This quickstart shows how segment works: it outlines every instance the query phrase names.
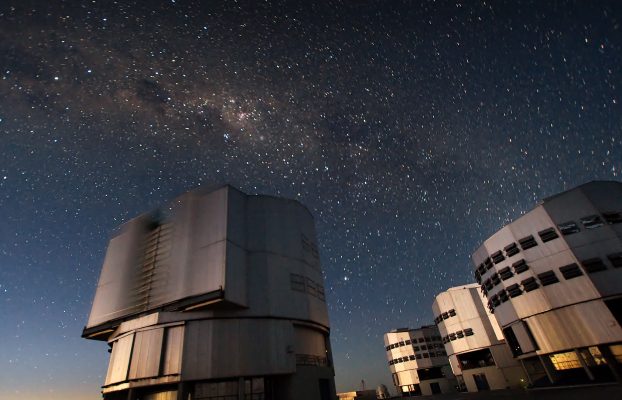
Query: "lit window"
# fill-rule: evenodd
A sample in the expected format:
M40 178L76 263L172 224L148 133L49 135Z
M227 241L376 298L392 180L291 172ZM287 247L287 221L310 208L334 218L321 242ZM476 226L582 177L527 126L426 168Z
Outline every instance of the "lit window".
M550 360L556 370L564 370L582 368L580 361L576 352L572 351L570 352L560 353L549 355Z

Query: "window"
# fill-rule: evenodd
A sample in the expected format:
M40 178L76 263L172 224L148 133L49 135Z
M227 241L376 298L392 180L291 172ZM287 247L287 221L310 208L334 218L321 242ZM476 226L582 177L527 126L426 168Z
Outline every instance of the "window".
M425 342L424 341L424 339L422 338L418 338L418 342L421 343Z
M407 345L410 345L411 344L411 340L409 339L404 342L406 346Z
M477 350L457 355L458 362L462 370L467 370L476 368L480 368L488 366L494 366L495 362L489 349L484 349L480 350Z
M509 257L514 256L514 255L519 253L520 249L519 251L517 244L513 242L505 247L504 249L506 253L507 257Z
M509 293L510 298L513 298L521 295L522 293L522 291L519 285L517 284L513 284L506 288L508 295Z
M613 224L622 223L622 213L620 212L603 212L602 215L605 220L608 224Z
M416 359L415 356L416 355L409 355L409 360L411 360L411 361Z
M512 264L512 268L513 268L516 274L520 274L520 273L524 272L529 269L529 267L524 259L522 259Z
M463 331L457 331L456 334L457 338L463 338L464 336L464 335Z
M559 237L557 233L553 227L537 232L540 237L543 243L553 240Z
M589 273L593 273L605 270L607 269L606 267L600 258L592 258L590 259L584 260L583 259L582 264L585 270Z
M500 283L500 279L498 274L496 272L493 276L492 274L491 280L493 285L498 285Z
M505 258L501 251L494 252L491 256L492 259L495 264L498 264L504 260L505 260Z
M607 255L607 257L611 263L615 268L622 268L622 252L618 252L620 253L615 253Z
M424 353L422 354L423 358L429 358L429 354L428 353Z
M291 289L296 291L305 292L306 290L305 283L305 279L303 276L296 274L290 274L290 279Z
M414 351L416 352L420 350L418 346L413 346Z
M464 331L465 336L471 336L475 333L473 333L473 329L471 328L466 328Z
M449 316L451 317L456 316L456 314L455 309L450 309L448 312Z
M481 276L478 270L475 270L474 272L474 276L478 284L481 284Z
M456 334L454 333L450 333L449 336L450 341L455 341L456 339Z
M388 351L391 349L391 346L389 345L385 347L385 350Z
M584 217L580 220L583 225L586 229L594 229L603 226L603 222L599 216L597 215L592 215L590 216Z
M565 279L568 280L583 275L583 273L579 267L576 263L573 263L559 268L560 271Z
M529 249L538 245L536 241L532 235L523 238L519 240L519 243L522 249L525 250Z
M560 370L575 369L582 368L577 352L571 351L570 352L560 353L549 355L551 362L556 370Z
M389 365L393 365L394 364L394 360L390 360L389 363Z
M550 284L558 283L559 281L554 272L555 271L547 271L537 275L539 279L543 286L552 285Z
M501 303L498 295L493 295L495 296L492 296L490 300L491 300L493 307L496 307L500 305Z
M521 284L526 292L529 292L538 288L540 286L534 277L529 277L521 282Z
M401 347L405 345L405 343L406 342L402 341L400 342L399 343L400 348Z
M427 350L427 346L426 345L422 345L420 346L421 350Z
M443 312L445 313L441 313L443 314L441 315L443 320L448 319L449 317L448 313L447 312Z
M576 222L572 221L569 221L558 225L558 228L563 235L565 236L580 232L580 229Z
M498 297L501 302L502 303L506 302L509 298L507 292L504 290L500 290L502 291L498 292Z
M499 275L502 280L506 280L511 278L513 275L512 270L511 272L510 267L505 267L499 271Z
M422 358L421 354L417 354L415 355L416 359L421 359Z
M493 287L493 285L491 280L489 277L484 283L484 287L486 291L490 291Z

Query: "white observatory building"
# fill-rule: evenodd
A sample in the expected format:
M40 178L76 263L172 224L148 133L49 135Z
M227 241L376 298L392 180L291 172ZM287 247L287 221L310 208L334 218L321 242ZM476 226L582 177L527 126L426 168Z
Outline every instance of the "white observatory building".
M263 195L248 195L226 185L206 190L193 191L180 196L159 212L141 215L123 224L109 243L88 322L83 332L85 338L106 341L110 347L110 361L102 391L105 400L182 400L218 399L287 400L291 399L332 400L336 398L329 335L329 323L314 223L310 211L297 201Z

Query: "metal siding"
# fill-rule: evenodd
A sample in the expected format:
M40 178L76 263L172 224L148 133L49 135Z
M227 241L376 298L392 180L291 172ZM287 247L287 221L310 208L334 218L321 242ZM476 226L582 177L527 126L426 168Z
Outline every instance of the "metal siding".
M127 379L129 364L132 348L134 335L130 334L119 339L113 343L112 351L110 359L109 366L105 382L106 385L112 384L124 381Z
M166 340L163 353L162 368L162 375L181 374L181 360L183 348L184 329L183 325L174 327L167 328L166 333Z
M129 373L129 379L133 379L154 377L159 375L160 357L161 357L163 336L163 328L141 331L137 332L135 336Z

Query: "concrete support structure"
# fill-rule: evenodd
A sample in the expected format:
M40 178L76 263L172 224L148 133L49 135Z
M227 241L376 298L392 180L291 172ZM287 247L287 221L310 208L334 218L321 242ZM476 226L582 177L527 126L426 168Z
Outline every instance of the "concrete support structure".
M332 400L336 398L329 337L329 324L313 218L307 209L296 201L268 196L249 196L229 186L222 186L207 190L194 191L181 196L159 212L142 215L127 222L110 241L88 323L83 333L83 337L107 341L111 349L109 366L103 389L104 400L250 399L281 400L295 399Z
M521 361L533 385L569 384L612 381L619 379L622 357L622 183L600 181L586 184L546 199L534 209L501 229L483 243L472 257L475 267L475 276L487 298L489 308L495 315L514 357Z
M447 356L442 343L440 334L436 326L432 325L414 329L403 328L394 330L384 335L384 340L387 357L394 384L399 396L426 395L456 392L457 381L448 362Z
M462 389L471 392L515 388L526 386L526 376L519 361L513 359L512 354L506 344L499 326L493 314L488 309L476 283L452 288L437 295L432 307L436 323L438 327L453 371L457 378Z

